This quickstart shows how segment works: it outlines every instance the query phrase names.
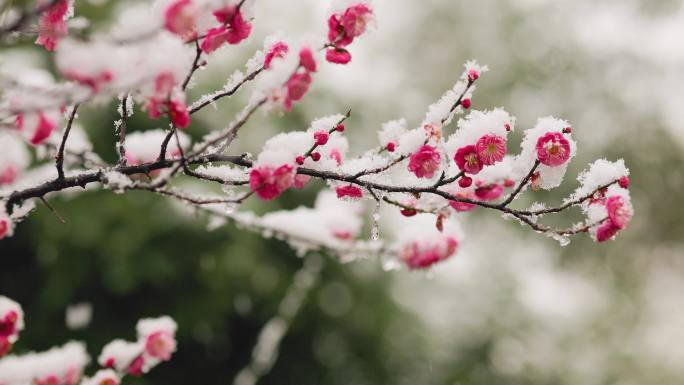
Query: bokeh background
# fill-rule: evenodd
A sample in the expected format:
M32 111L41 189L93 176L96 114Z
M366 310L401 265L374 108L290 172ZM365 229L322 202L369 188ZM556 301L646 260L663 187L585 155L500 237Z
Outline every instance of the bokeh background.
M528 193L520 204L545 199L558 202L575 188L574 177L595 158L624 158L631 169L631 188L636 214L631 227L614 242L599 245L581 236L566 247L482 209L463 217L466 238L458 255L427 273L384 270L381 261L367 259L345 265L327 255L319 278L284 339L274 369L259 381L263 384L620 384L684 384L684 211L680 202L684 185L684 3L676 0L421 0L376 0L377 29L353 45L354 62L345 67L323 65L310 95L287 116L259 114L242 132L236 147L256 153L264 139L282 130L307 128L310 119L353 109L347 131L357 154L373 145L381 122L405 116L411 125L419 123L427 107L457 80L466 59L477 59L491 68L479 83L472 103L478 110L502 106L518 117L517 128L532 127L539 116L553 115L570 120L580 147L563 187L549 193ZM248 361L260 328L270 319L303 260L280 241L268 240L230 225L209 232L204 217L191 215L165 200L143 193L92 192L53 200L67 223L63 225L41 206L12 238L0 243L0 292L23 303L28 325L15 351L42 350L71 339L86 340L94 358L111 338L133 338L136 319L168 313L179 322L179 350L171 362L163 364L143 379L126 379L128 384L228 384ZM189 100L218 87L259 48L263 37L277 29L295 36L324 32L326 0L257 0L255 30L248 44L220 51L199 74ZM112 123L117 117L113 104L83 108L80 120L103 158L115 160ZM251 95L248 90L199 114L189 133L194 136L224 126ZM77 0L76 13L95 20L93 30L112 21L120 10L138 1ZM311 204L321 184L314 184L302 192L288 193L274 203L249 202L247 208L259 212ZM92 306L92 321L85 329L71 330L64 321L67 306L85 302ZM128 124L132 131L156 127L140 112ZM28 43L22 49L35 53L36 64L52 68L48 57Z

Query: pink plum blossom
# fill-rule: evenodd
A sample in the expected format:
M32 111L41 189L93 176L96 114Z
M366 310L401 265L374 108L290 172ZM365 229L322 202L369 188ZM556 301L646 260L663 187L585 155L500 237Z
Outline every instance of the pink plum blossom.
M346 64L350 62L352 58L350 52L345 49L341 48L329 48L326 52L326 60L331 63L338 64Z
M622 229L626 228L630 221L633 215L633 210L630 204L627 204L624 199L620 196L612 196L607 198L605 202L605 206L608 213L608 218L618 229Z
M294 181L293 187L296 189L301 189L305 187L307 185L311 178L309 175L297 174L296 175Z
M260 166L253 168L250 174L250 190L256 193L258 197L264 200L272 200L294 185L295 181L295 169L288 163L278 167L270 166Z
M507 144L506 139L500 136L491 134L487 134L479 138L475 146L476 146L477 154L480 161L484 166L492 165L503 160L507 150Z
M35 44L44 46L49 51L55 51L61 39L68 34L68 27L66 21L66 17L69 10L69 0L58 0L52 4L41 16L39 23L39 34Z
M430 145L424 145L417 151L410 156L408 169L419 178L432 178L440 166L440 161L441 157L436 148Z
M538 160L543 164L547 166L554 167L559 166L567 162L570 157L571 150L569 141L564 136L564 135L558 132L549 132L539 138L536 145L537 155Z
M284 42L280 41L275 43L270 47L265 56L264 61L264 69L270 69L272 61L276 58L283 58L289 50L289 46Z
M616 235L620 228L615 225L612 221L608 220L601 224L598 228L596 234L596 238L598 242L603 242L607 241L611 239Z
M468 145L458 149L455 155L454 159L459 169L470 174L475 174L479 173L483 169L483 165L480 159L479 159L476 147L473 145Z
M490 183L492 184L487 184L479 186L475 189L475 196L480 199L486 201L490 201L498 199L503 194L504 190L503 186L497 183Z
M166 361L169 360L172 354L176 349L176 341L174 335L168 331L163 330L152 333L148 336L145 342L145 349L146 353L153 357Z
M354 199L358 199L362 197L363 193L361 189L357 186L349 184L351 185L340 186L336 187L336 193L338 198L342 198L347 197Z
M373 10L366 4L360 3L348 7L340 19L340 24L344 31L344 35L353 39L363 34L366 30L367 26L373 19Z
M58 115L55 113L37 112L39 113L29 113L17 115L15 125L22 135L30 144L35 145L43 143L52 133L57 127L57 121Z
M251 34L252 26L249 22L244 20L243 16L239 8L235 5L230 5L213 12L214 17L221 23L221 26L212 28L208 30L204 39L201 44L202 51L206 53L211 53L226 43L233 45L238 44L245 39Z
M293 102L301 100L304 96L308 90L312 82L312 78L308 72L298 73L293 74L287 82L286 86L287 92L284 103L285 109L289 112L292 108Z
M413 241L404 246L400 253L401 258L410 269L423 269L448 258L456 252L458 247L458 241L450 236L435 240Z
M198 10L192 0L175 0L166 10L164 16L164 27L169 31L179 36L185 40L189 40L196 37L196 24L198 16Z
M452 208L458 212L466 212L471 210L477 206L472 203L465 202L454 200L449 200L449 204ZM468 199L472 200L473 198L472 193L465 191L460 191L453 194L456 198L463 199Z
M329 139L329 135L327 131L322 130L314 133L314 138L317 145L321 146L325 145L328 141Z
M305 68L309 72L316 72L317 68L316 61L314 57L313 52L310 47L303 47L299 53L300 61L300 65Z

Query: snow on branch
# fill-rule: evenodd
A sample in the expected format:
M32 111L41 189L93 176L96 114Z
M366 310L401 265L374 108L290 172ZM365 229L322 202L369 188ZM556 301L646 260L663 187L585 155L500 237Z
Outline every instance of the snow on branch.
M351 148L345 135L351 111L314 120L308 128L275 135L264 143L261 152L252 157L233 143L258 110L288 112L308 94L323 58L332 65L344 65L352 59L351 46L376 26L371 2L340 2L332 7L327 19L328 35L300 41L281 34L270 35L242 70L235 70L224 85L188 104L185 94L212 53L247 42L258 16L254 14L253 0L232 1L204 0L157 0L152 6L141 4L127 10L109 29L80 40L69 36L66 22L73 14L72 2L61 0L41 6L36 12L40 25L37 43L53 52L59 79L38 68L0 68L4 87L0 95L0 110L3 126L0 142L5 150L0 156L0 238L11 236L19 222L32 210L31 200L39 199L49 207L50 194L93 184L118 193L140 190L177 200L191 206L204 209L229 208L229 218L243 226L279 236L301 250L327 250L339 255L357 252L391 255L410 269L426 268L455 254L464 238L459 225L473 209L493 211L567 244L569 236L584 233L603 243L627 227L634 212L630 201L628 171L623 162L597 161L579 178L580 187L561 204L515 205L525 192L559 187L578 148L569 121L552 117L541 117L534 127L523 131L520 151L509 149L510 135L515 135L516 117L501 108L483 111L473 109L472 96L488 67L468 60L454 84L428 109L422 122L412 129L404 118L388 121L378 131L378 144L368 149ZM77 109L118 98L120 119L114 124L119 160L115 165L102 162L79 130ZM253 83L252 97L231 122L193 143L183 131L192 129L192 115L240 91L249 83ZM236 211L246 199L275 200L288 190L308 188L312 178L327 182L316 205L257 217L248 212ZM152 120L166 119L169 128L126 134L127 121L138 107ZM587 218L561 229L542 224L543 218L577 207ZM181 188L176 181L188 179L206 186L220 184L224 192L207 194ZM381 210L400 215L392 221L411 233L395 230L378 219ZM38 154L55 153L55 164L51 168L40 161L31 163L31 148ZM373 223L370 241L360 232L366 216ZM352 202L357 209L340 209L335 201Z

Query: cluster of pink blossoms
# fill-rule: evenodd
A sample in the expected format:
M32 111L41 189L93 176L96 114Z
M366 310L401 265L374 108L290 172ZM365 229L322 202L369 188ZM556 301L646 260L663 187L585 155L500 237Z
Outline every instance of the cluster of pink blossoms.
M13 345L17 341L20 331L24 328L23 313L21 307L17 303L6 297L0 295L0 357L4 356L11 350Z
M177 343L175 337L177 325L170 317L159 317L161 318L140 320L137 325L138 340L134 342L129 342L122 340L114 340L104 347L98 359L99 364L103 367L113 369L122 374L128 374L134 376L141 376L155 366L164 361L168 361L176 350Z
M57 47L60 40L68 34L67 20L72 4L72 0L57 0L42 13L39 24L39 35L35 43L43 46L49 51L54 51ZM49 0L43 0L38 2L39 7Z
M342 119L341 115L321 119L313 124L312 129L308 132L297 132L290 135L284 134L275 137L265 144L265 148L250 173L250 189L260 198L264 200L273 200L291 187L301 189L309 182L310 176L297 174L296 166L312 165L322 161L340 166L343 162L343 153L347 151L348 145L345 138L339 135L346 129L342 122L331 123ZM357 186L338 187L338 197L350 196L356 198L362 195ZM326 130L326 125L333 126ZM326 154L325 160L322 153Z
M164 25L167 30L178 35L186 41L197 39L202 39L200 46L203 52L210 53L216 50L225 44L236 45L248 38L252 30L252 24L246 20L239 4L229 4L221 8L211 11L219 25L204 31L203 35L199 35L197 28L198 19L201 13L198 4L191 0L176 0L167 7L164 16Z
M301 100L307 93L313 80L312 74L317 71L317 63L313 51L308 45L304 45L299 49L296 67L290 72L286 81L269 91L268 98L271 105L281 106L287 111L291 111L294 103ZM288 43L284 41L276 41L267 48L264 58L263 68L268 71L273 71L274 63L276 59L284 60L290 51L290 47Z
M360 36L366 31L368 24L373 21L373 9L366 3L358 3L348 7L342 12L332 14L328 20L328 39L326 55L326 60L332 63L341 64L346 64L350 62L352 58L351 53L345 48L353 42L355 38Z
M600 224L595 230L593 234L598 242L604 242L613 239L618 232L626 228L629 224L634 214L634 210L627 189L629 185L629 179L626 175L619 179L617 186L613 185L599 190L589 201L585 210L588 212L590 219L594 219L599 218Z

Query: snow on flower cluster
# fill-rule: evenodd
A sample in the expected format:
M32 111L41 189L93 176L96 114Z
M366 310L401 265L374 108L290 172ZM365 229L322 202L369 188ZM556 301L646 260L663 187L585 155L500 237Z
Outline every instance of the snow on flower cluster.
M98 358L98 362L102 367L114 369L119 373L135 376L141 376L163 361L167 361L176 350L177 343L175 337L177 326L173 319L167 316L153 319L144 319L139 321L136 328L138 337L137 341L131 342L119 339L113 341L106 345Z
M453 155L454 160L459 170L471 175L477 174L485 168L502 161L507 152L507 136L514 128L515 119L502 109L496 109L491 111L473 111L465 118L458 121L458 130L447 140L447 147Z
M617 233L628 226L634 213L629 192L629 172L622 160L611 162L604 159L600 159L591 164L588 170L580 174L578 178L580 186L567 201L576 200L595 192L591 198L586 200L581 206L589 222L600 224L592 229L591 233L596 241L603 242L613 239Z
M423 269L429 267L438 262L443 261L457 253L459 241L462 237L458 222L453 217L443 220L440 231L434 224L434 218L428 214L418 214L402 222L402 226L398 232L394 246L400 259L411 269Z
M311 240L334 249L347 246L359 236L363 223L362 214L366 211L360 202L348 202L339 200L333 192L324 190L318 194L313 208L301 207L288 211L279 211L266 214L260 219L260 223L270 229L279 230L299 237L303 240Z
M569 161L575 156L577 149L576 143L571 137L572 130L569 122L551 117L539 118L534 128L526 130L521 145L521 152L516 158L514 164L514 172L517 178L523 178L535 163L540 163L532 177L532 189L551 189L560 186L566 171Z
M264 44L264 56L263 67L266 73L259 79L258 90L255 97L266 97L271 108L287 111L291 110L294 103L301 100L308 91L313 81L313 75L317 70L317 62L311 42L303 42L299 44L295 44L288 38L281 34L276 34L266 37Z
M291 187L303 188L309 180L308 176L296 174L296 168L300 166L322 169L333 169L343 163L348 149L348 142L340 133L344 116L339 114L314 120L307 131L298 131L278 134L266 142L254 165L250 174L250 189L264 200L270 200L275 198Z
M346 64L350 62L352 58L351 54L346 48L358 37L365 33L369 25L374 22L373 9L370 2L338 0L333 3L332 13L329 17L328 22L328 40L326 54L326 61L338 64Z
M79 385L85 366L90 362L84 343L71 341L60 347L55 347L45 352L31 353L20 356L8 356L0 361L0 383L8 385L33 384L38 385Z
M155 318L143 319L138 322L137 327L138 340L134 342L127 342L123 340L116 340L104 347L98 361L104 368L98 371L91 377L83 377L85 367L89 364L90 358L83 343L72 341L44 352L34 352L18 356L11 355L0 359L0 385L23 385L27 384L42 385L118 385L124 375L140 376L161 362L169 360L176 349L176 341L175 336L177 325L169 316ZM18 337L19 332L24 328L24 316L20 305L6 297L0 295L0 357L7 354Z
M19 334L24 328L24 317L22 309L20 305L14 301L4 296L0 296L0 357L6 355L12 348L13 344L17 341Z

